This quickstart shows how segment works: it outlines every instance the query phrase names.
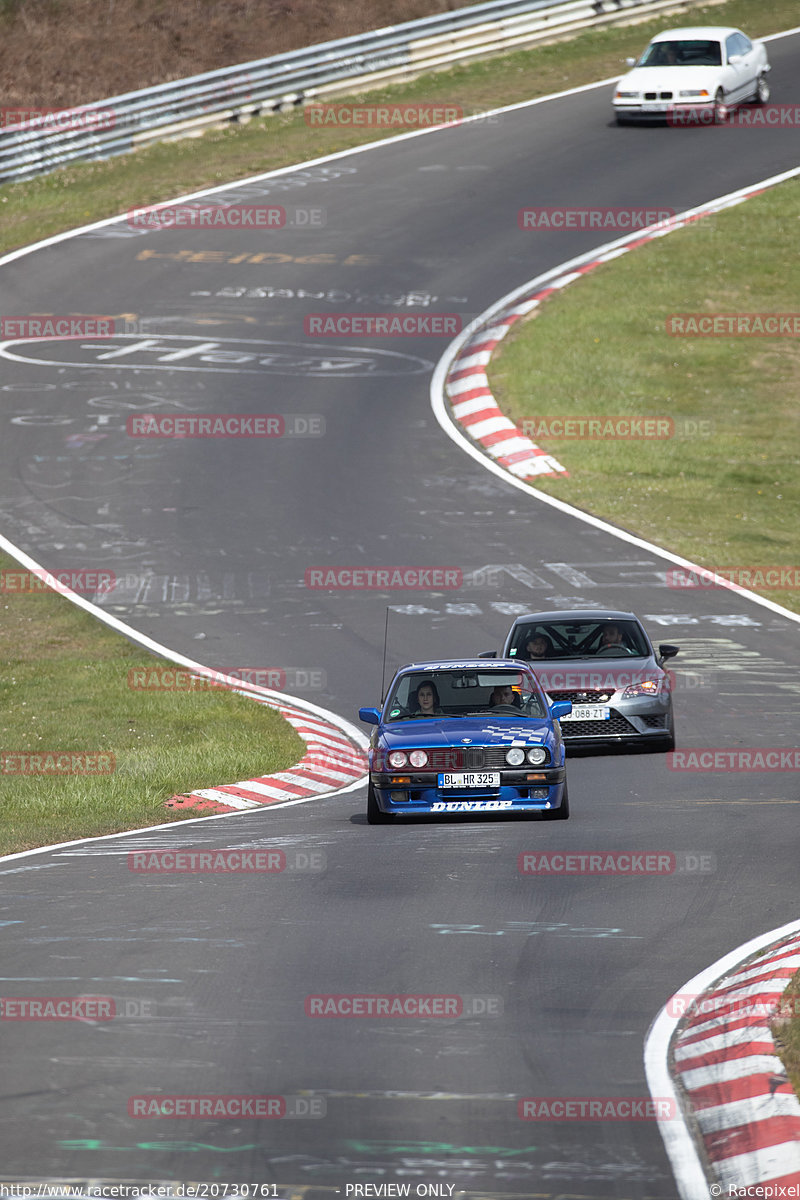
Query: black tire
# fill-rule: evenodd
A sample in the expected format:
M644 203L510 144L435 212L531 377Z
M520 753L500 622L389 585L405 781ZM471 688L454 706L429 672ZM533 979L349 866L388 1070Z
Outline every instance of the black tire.
M366 814L368 824L372 825L391 824L393 821L393 815L383 812L380 808L377 801L373 784L370 782L368 786Z
M756 88L751 102L756 105L761 106L765 105L768 101L770 96L770 89L765 74L760 74L756 83Z
M558 809L545 811L542 815L544 820L550 821L563 820L569 819L569 806L568 787L565 781L561 804Z

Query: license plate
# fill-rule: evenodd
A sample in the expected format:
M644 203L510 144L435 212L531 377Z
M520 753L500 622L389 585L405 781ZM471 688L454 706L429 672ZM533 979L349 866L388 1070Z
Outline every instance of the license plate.
M472 773L446 773L438 775L438 785L439 789L458 788L500 788L500 772L474 772Z
M560 718L561 722L577 721L610 720L610 708L602 706L580 705L573 705L572 713L570 715Z

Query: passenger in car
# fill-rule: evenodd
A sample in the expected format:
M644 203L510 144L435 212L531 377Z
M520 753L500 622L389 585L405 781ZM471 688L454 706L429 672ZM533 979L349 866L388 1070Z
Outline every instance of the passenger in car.
M431 717L444 715L440 705L440 700L437 688L432 680L422 680L411 698L409 708L414 716Z
M549 639L543 635L537 635L527 641L525 645L525 654L528 660L545 659L553 656L553 650L552 645Z

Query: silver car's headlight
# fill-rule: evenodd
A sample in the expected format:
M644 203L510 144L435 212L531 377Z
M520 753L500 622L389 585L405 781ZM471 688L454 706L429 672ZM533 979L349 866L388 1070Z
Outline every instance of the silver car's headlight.
M511 766L517 767L523 764L525 760L525 753L523 749L519 747L511 747L506 753L506 762Z
M632 697L655 696L659 695L662 689L663 679L652 679L650 680L644 680L628 685L623 693L623 697Z

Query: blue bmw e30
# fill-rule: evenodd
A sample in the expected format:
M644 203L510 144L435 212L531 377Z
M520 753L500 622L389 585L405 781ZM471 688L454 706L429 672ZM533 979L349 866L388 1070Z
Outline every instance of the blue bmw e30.
M520 812L552 820L568 819L569 809L564 747L558 719L571 713L570 701L549 703L531 667L521 661L499 659L490 663L479 658L459 661L434 661L408 664L397 671L381 709L366 707L359 709L360 720L375 727L370 743L367 819L370 824L386 824L403 815Z

